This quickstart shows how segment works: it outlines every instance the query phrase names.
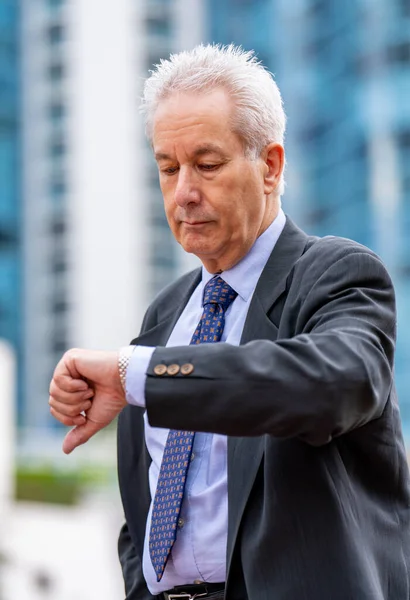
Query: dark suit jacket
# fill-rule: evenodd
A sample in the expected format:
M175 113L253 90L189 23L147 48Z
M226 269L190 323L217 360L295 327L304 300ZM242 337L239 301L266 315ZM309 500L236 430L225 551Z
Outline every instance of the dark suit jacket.
M173 327L201 276L199 269L187 275L165 290L151 305L145 317L141 335L132 343L157 346L149 367L146 386L147 415L152 426L228 434L228 495L227 600L409 600L410 531L409 526L409 479L393 378L393 361L396 323L394 294L390 280L380 260L370 250L351 241L334 237L310 238L288 220L257 285L238 347L222 344L164 348ZM146 521L150 500L147 473L150 461L144 442L143 409L127 406L120 416L118 429L119 479L126 520L118 542L128 599L152 599L140 571ZM156 376L155 364L191 363L195 369L190 375Z

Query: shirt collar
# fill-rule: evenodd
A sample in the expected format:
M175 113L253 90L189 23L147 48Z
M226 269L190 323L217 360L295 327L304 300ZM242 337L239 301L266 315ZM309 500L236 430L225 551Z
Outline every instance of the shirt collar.
M244 301L248 301L255 288L264 267L283 229L286 222L286 217L281 208L275 219L262 235L259 236L245 257L240 260L234 267L221 273L221 277L233 288ZM215 274L209 273L203 265L202 270L202 290L206 284Z

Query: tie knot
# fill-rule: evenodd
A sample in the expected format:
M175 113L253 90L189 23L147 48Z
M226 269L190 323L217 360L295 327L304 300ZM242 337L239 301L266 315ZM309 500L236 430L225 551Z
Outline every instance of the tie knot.
M204 289L203 302L203 306L210 304L216 304L221 305L225 311L236 297L237 294L221 277L217 276L208 281Z

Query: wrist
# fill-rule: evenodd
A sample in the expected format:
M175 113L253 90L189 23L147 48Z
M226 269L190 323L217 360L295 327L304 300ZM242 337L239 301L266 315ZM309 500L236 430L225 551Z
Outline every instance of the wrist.
M130 360L136 346L126 346L120 348L118 352L118 370L121 384L124 394L126 394L126 381L128 368Z

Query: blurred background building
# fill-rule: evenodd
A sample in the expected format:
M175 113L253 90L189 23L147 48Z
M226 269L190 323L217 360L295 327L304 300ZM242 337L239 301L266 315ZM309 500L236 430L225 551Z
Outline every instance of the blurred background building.
M0 6L0 335L11 343L21 362L21 353L23 336L22 317L22 295L21 290L23 265L21 248L22 236L22 208L21 187L23 179L20 148L21 128L20 96L21 92L20 86L21 76L19 27L20 17L18 3L1 1ZM17 412L22 408L18 402Z
M110 493L116 488L114 432L109 432L68 459L59 451L63 430L48 416L48 383L58 359L68 347L116 348L127 343L137 332L148 301L163 287L197 261L183 254L171 236L163 210L156 169L137 109L142 83L152 65L170 54L202 42L234 43L253 50L274 75L283 94L288 119L286 191L282 206L310 234L348 236L373 248L384 259L396 285L399 319L396 376L406 439L410 440L410 311L410 102L410 0L356 0L331 4L323 0L175 0L0 0L0 335L15 349L17 369L15 398L17 432L16 469L18 483L26 465L52 465L62 493L62 471L81 469L89 474L107 468ZM66 527L94 522L99 547L113 543L121 513L118 498L111 495L107 510L93 503L91 522L86 507L92 496L101 499L101 486L90 496L90 485L85 496L79 496L78 513L63 513ZM18 503L20 530L15 526L15 564L29 564L32 540L22 541L33 513ZM37 506L36 522L42 523L44 555L52 562L45 548L55 545L60 512L55 512L47 530L47 514ZM115 597L119 578L109 584L103 577L99 596L83 594L85 599ZM27 582L27 592L21 588L12 595L23 600L46 596L47 586L38 587L38 597ZM72 597L68 581L67 593L52 591L56 600ZM113 513L111 534L101 537L99 531L107 527ZM95 551L90 528L90 544L81 549L89 555ZM41 570L23 567L42 583ZM100 558L100 562L115 560L109 553Z
M98 1L27 0L21 4L22 107L23 189L24 340L23 403L20 419L23 426L35 429L53 427L45 400L50 377L56 364L66 349L71 346L112 347L125 343L136 328L147 299L146 266L148 262L145 227L147 203L137 200L148 196L144 179L140 181L137 174L142 152L136 106L138 76L141 72L140 46L142 21L138 13L138 4L120 0L103 6ZM116 315L113 320L111 313L114 306Z
M396 285L398 311L398 342L396 360L396 378L406 436L410 434L410 320L409 312L410 290L410 107L407 99L410 91L410 0L358 0L342 3L330 3L325 0L260 0L256 2L208 0L210 40L223 43L232 42L256 49L258 56L275 76L282 93L288 118L288 130L286 144L288 161L287 190L283 200L285 210L308 232L319 235L339 235L352 238L372 248L383 258Z
M100 1L26 0L21 7L22 28L21 43L22 64L23 212L24 292L23 401L19 414L21 426L37 429L58 427L50 417L46 401L49 379L57 362L68 347L118 348L135 336L150 297L176 276L183 259L168 231L157 181L157 171L138 116L138 99L143 78L159 59L182 46L185 32L192 41L193 33L186 20L176 18L177 11L192 18L195 3L179 2L178 6L162 1L133 2L126 0L101 5Z

